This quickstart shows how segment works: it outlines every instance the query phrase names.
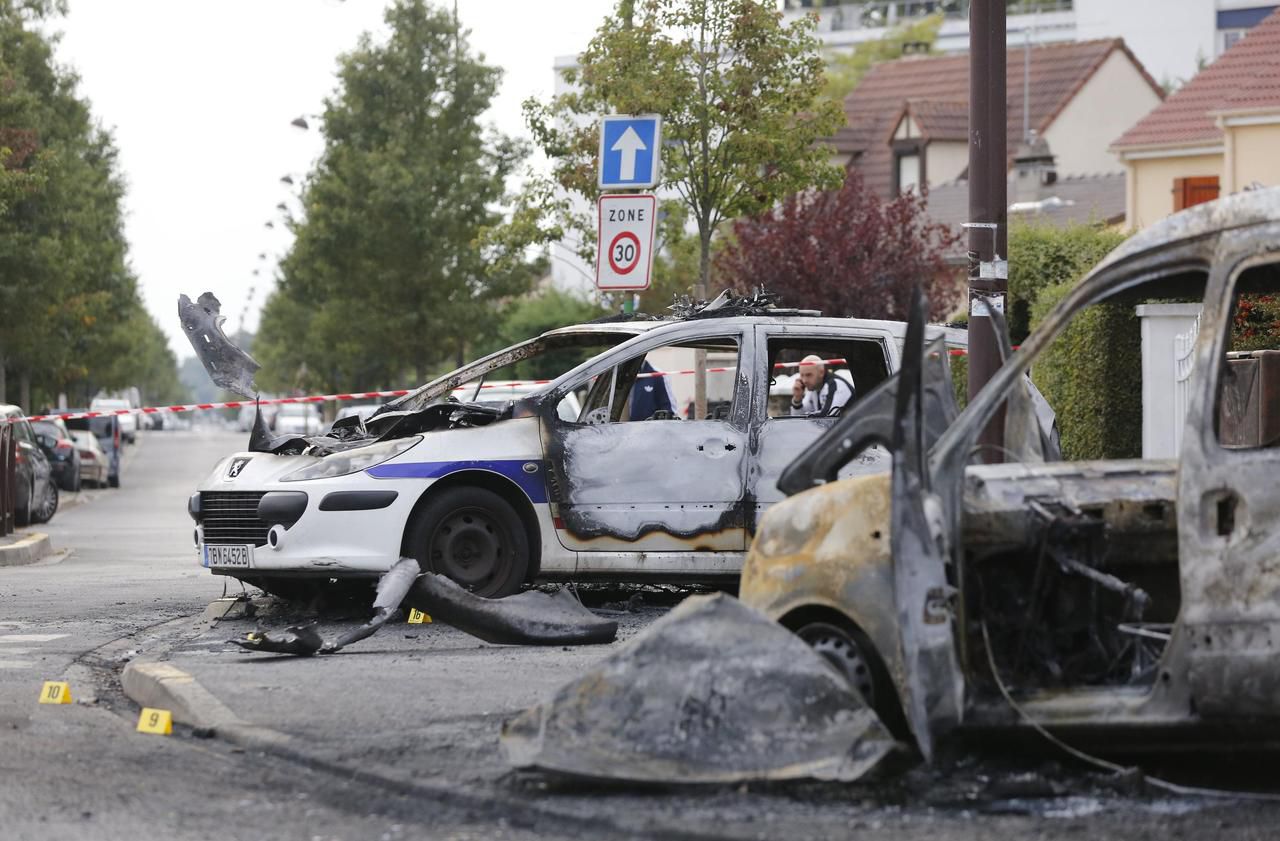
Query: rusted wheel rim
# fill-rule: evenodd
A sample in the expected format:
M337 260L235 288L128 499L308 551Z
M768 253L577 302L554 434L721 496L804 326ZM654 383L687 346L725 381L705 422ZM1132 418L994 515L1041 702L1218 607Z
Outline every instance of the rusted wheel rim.
M868 706L874 709L876 704L875 687L871 670L863 653L850 634L836 626L825 623L813 623L800 629L797 634L816 652L820 654L857 689Z
M465 508L454 511L442 520L435 530L430 547L432 566L434 570L445 575L469 589L477 589L500 574L504 570L509 549L509 541L501 524L486 510L475 508Z

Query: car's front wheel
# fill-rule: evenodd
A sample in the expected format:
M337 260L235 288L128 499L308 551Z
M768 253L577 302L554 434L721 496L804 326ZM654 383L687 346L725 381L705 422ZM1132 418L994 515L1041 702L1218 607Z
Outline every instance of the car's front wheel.
M424 570L447 576L465 588L483 597L499 598L519 591L528 571L529 547L527 534L518 514L506 500L489 490L473 487L453 487L429 500L417 514L409 535L409 548Z

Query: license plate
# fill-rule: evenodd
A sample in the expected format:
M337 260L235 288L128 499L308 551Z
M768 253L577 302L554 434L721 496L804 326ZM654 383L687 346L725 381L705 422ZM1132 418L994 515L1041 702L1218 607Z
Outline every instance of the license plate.
M226 567L249 568L253 566L253 547L249 545L204 545L204 567Z

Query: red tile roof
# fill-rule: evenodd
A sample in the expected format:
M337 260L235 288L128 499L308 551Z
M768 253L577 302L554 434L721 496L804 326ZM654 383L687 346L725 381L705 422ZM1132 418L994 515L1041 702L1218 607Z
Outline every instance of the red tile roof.
M1280 107L1280 9L1258 24L1221 56L1123 134L1112 146L1117 149L1151 146L1215 143L1221 140L1222 134L1214 116L1219 112Z
M904 109L917 102L930 109L929 116L946 139L968 139L967 113L969 96L969 56L965 54L904 58L875 66L843 101L848 124L831 139L837 150L853 157L871 189L888 198L891 192L893 158L889 138ZM1161 90L1118 38L1083 42L1033 46L1030 55L1030 127L1041 134L1113 51L1121 49L1140 70L1155 91ZM1023 134L1023 100L1024 47L1011 47L1007 52L1008 149L1011 155ZM956 120L962 111L964 115L963 131L956 136Z
M905 111L911 115L917 124L923 137L930 141L968 141L968 104L963 102L915 99L907 100ZM896 119L890 126L891 133L896 126Z

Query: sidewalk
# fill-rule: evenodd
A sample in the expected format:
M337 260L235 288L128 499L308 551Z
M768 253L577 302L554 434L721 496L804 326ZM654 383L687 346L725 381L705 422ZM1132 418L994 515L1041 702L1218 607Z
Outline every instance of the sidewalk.
M54 550L48 536L43 533L23 530L0 538L0 567L33 564L54 553Z

